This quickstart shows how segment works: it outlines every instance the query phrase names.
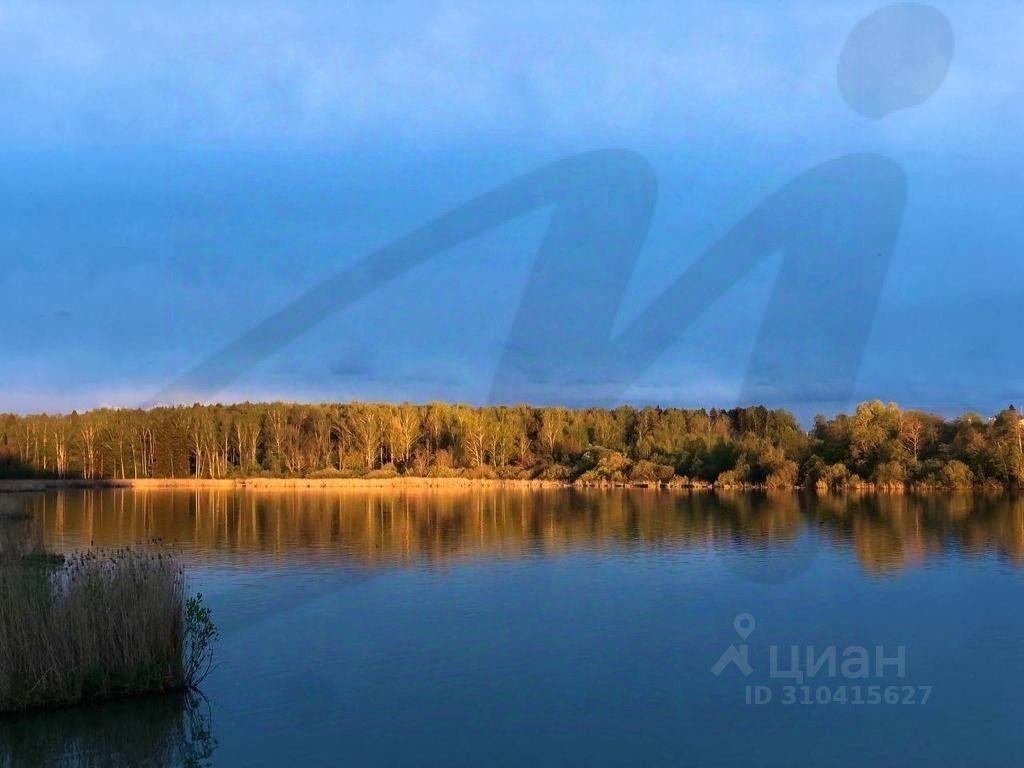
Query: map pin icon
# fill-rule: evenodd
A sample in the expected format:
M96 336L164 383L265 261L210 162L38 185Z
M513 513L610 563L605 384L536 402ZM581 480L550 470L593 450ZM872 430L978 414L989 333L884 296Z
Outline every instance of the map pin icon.
M734 628L741 639L746 640L754 630L756 625L754 617L748 613L742 613L737 615L733 622Z

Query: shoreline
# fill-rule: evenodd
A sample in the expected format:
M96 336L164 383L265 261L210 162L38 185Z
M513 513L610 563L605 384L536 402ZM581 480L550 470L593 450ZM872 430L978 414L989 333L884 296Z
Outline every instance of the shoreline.
M543 490L610 490L615 489L684 492L710 492L809 493L817 495L855 494L920 495L959 495L992 494L995 490L976 487L957 489L928 486L882 486L868 483L845 487L827 489L798 486L770 488L758 485L720 485L704 482L600 482L582 483L563 480L548 480L536 479L398 476L381 478L276 478L254 477L226 478L106 478L90 480L69 478L0 479L0 493L21 493L71 489L94 490L112 489L151 490L391 490L447 490L494 489L532 491Z
M568 488L572 485L561 481L516 479L406 477L382 478L270 478L249 477L245 478L142 478L85 480L74 478L52 479L0 479L0 492L24 492L66 489L120 489L147 490L169 489L220 490L250 489L255 490L330 489L367 489L390 488L401 489L492 488L534 490Z

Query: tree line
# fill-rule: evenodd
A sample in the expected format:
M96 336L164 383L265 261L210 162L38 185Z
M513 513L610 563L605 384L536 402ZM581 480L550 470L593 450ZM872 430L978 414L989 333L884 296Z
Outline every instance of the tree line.
M104 409L57 415L0 415L0 475L7 477L59 477L91 480L141 478L224 478L246 476L366 477L416 476L543 479L590 484L676 484L768 487L879 487L1014 488L1024 485L1024 421L1012 405L989 419L972 412L950 420L937 415L875 401L859 404L854 413L818 418L807 431L790 412L761 406L720 410L622 406L616 409L513 406L477 407L446 403L414 404L344 403L313 404L273 403L160 407L148 410Z

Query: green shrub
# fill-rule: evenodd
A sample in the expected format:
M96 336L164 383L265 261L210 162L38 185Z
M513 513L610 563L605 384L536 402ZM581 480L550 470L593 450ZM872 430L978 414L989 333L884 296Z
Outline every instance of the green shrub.
M571 472L570 468L560 464L553 463L551 464L541 464L534 468L533 474L533 478L542 481L565 482L571 478Z
M581 485L620 484L627 481L632 462L620 452L602 448L594 448L584 453L577 465L576 469L578 473L574 483Z
M790 460L785 460L775 466L773 470L767 477L765 481L765 486L770 489L792 488L796 486L798 482L799 469L796 463Z
M529 479L529 472L519 466L511 465L505 465L494 468L495 475L500 479L505 480L510 480Z
M449 466L439 466L435 465L428 468L427 477L434 478L452 478L460 476L459 471Z
M675 471L674 467L645 460L641 460L634 463L629 469L627 475L628 480L633 483L667 483L671 481L675 475Z
M964 489L971 488L974 484L975 479L974 474L968 466L961 461L954 459L945 464L940 471L939 476L941 481L947 488L954 489Z
M371 470L363 476L368 479L389 479L398 477L399 474L394 464L388 463L377 469Z
M740 457L734 468L721 472L715 480L714 485L717 487L735 487L744 485L750 481L750 466L743 457Z
M319 470L309 473L308 477L311 479L348 479L362 477L364 473L351 469L347 469L328 468Z
M902 486L907 478L906 468L899 461L890 461L879 464L872 475L872 481L879 485L889 487L895 487Z
M460 476L471 479L496 479L498 476L493 467L486 465L463 469Z
M815 482L816 488L823 491L840 489L852 484L855 476L852 476L845 464L841 463L835 463L830 465L826 465L818 468L817 475Z

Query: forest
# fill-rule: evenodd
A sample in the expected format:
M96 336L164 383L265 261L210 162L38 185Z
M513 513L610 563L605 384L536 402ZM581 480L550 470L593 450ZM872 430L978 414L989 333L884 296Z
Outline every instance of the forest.
M416 476L554 480L583 485L621 484L775 488L1010 489L1024 486L1024 421L1013 405L992 417L969 413L954 419L874 401L860 404L853 413L817 418L809 431L789 412L760 406L718 410L623 406L614 409L514 406L479 407L440 403L422 405L369 403L321 404L274 403L159 407L148 410L102 409L59 415L0 415L0 477L75 478L86 480L145 478L317 477L327 478Z

